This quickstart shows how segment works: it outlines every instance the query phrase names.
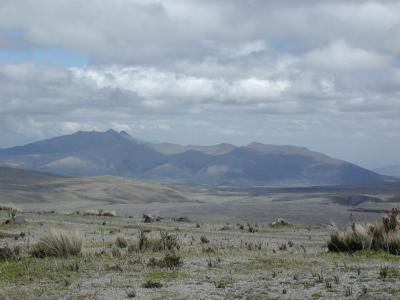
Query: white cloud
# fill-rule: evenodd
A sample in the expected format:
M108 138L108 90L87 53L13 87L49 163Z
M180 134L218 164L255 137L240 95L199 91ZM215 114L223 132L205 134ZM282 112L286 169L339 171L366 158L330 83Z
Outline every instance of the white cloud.
M251 1L209 0L140 0L90 1L68 0L5 0L0 2L0 47L7 50L2 59L6 61L10 51L25 52L28 64L15 64L11 53L8 64L0 64L0 146L64 133L79 129L103 130L112 127L129 131L142 137L151 135L151 139L184 139L219 142L225 138L239 143L254 135L267 142L297 143L333 147L327 139L351 141L363 139L384 146L388 153L399 149L400 144L383 139L394 131L390 126L399 122L400 71L398 64L400 45L400 3L396 1L319 0L289 1L255 0ZM88 66L78 65L72 69L35 64L29 57L34 57L34 49L44 50L50 47L75 52L88 58ZM59 60L68 59L60 55Z
M384 55L372 51L368 51L364 49L352 47L349 44L342 40L338 40L331 43L326 47L318 49L315 49L307 53L304 57L306 65L316 68L325 69L331 71L347 71L364 70L381 68L389 65L390 61L388 57Z

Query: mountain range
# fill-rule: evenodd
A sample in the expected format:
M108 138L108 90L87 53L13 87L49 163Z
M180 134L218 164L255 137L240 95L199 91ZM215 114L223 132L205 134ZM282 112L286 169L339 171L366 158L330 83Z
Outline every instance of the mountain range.
M138 140L123 131L119 132L110 130L103 132L90 131L81 131L20 146L0 150L0 165L12 167L36 170L71 176L87 176L110 175L144 179L151 179L164 182L189 184L228 185L253 185L272 186L365 184L385 181L386 177L351 163L329 157L321 153L315 152L303 147L270 145L254 142L245 146L237 146L225 143L212 146L182 145L167 143L149 143Z

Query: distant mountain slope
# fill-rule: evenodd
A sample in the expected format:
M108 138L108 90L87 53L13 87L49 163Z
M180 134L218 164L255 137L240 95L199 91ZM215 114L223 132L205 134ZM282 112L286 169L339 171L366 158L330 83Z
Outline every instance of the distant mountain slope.
M104 132L87 132L79 131L70 135L66 135L29 144L25 146L21 146L0 150L0 160L3 164L8 166L52 172L69 175L79 175L83 176L104 175L138 176L144 171L166 161L165 156L157 152L131 138L125 132L119 133L112 130Z
M167 155L176 154L182 153L191 150L195 150L204 153L212 155L219 155L224 154L234 149L236 146L227 143L223 143L215 145L210 146L192 145L180 145L168 143L161 143L157 144L148 144L151 148L159 152Z
M64 176L42 172L38 172L36 171L19 169L7 167L0 167L0 183L15 184L22 184L39 183L44 181L55 180L62 178L67 178Z
M400 178L400 165L390 165L392 166L387 166L373 170L376 172L383 175L391 176L395 177Z
M321 153L315 152L303 147L268 145L255 142L248 145L239 147L229 144L221 144L212 146L180 145L166 143L160 144L152 144L141 142L131 137L125 132L118 132L110 130L105 132L79 132L33 143L23 146L0 150L0 164L9 166L57 173L67 175L93 176L102 175L113 175L178 183L223 185L321 185L344 184L362 184L385 181L385 177L350 163L329 157Z

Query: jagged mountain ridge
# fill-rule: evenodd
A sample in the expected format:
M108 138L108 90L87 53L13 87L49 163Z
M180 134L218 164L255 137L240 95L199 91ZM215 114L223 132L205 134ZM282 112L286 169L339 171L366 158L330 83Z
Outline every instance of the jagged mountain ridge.
M236 146L228 144L219 144L214 146L180 145L167 143L157 144L146 143L135 139L125 132L117 132L113 130L103 132L86 132L82 131L29 144L0 150L0 165L51 172L64 175L80 176L113 175L178 183L222 185L321 185L344 184L363 184L384 181L385 177L350 163L330 157L303 147L289 146L267 145L255 142L245 146Z

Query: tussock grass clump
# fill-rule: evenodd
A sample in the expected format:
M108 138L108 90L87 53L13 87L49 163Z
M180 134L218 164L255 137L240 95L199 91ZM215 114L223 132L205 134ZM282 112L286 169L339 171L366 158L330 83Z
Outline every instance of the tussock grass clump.
M73 232L57 231L53 230L43 236L36 245L34 245L31 252L32 256L37 257L45 257L49 256L62 257L74 256L81 253L82 246L82 242L81 238L77 232Z
M396 255L400 255L400 231L395 231L397 232L390 232L387 236L387 249L389 253Z
M372 242L372 238L369 231L365 226L358 224L353 224L351 230L347 232L347 233L344 238L345 239L345 243L349 251L351 252L363 250L367 250L371 249Z
M115 241L115 245L119 248L126 248L128 245L128 243L124 235L122 234L118 234Z
M369 224L364 225L358 224L352 224L351 228L346 232L342 234L336 229L332 233L330 239L327 244L329 252L353 252L363 250L372 250L376 251L383 250L395 255L400 255L400 222L398 218L398 210L394 208L391 212L384 216L381 223Z

